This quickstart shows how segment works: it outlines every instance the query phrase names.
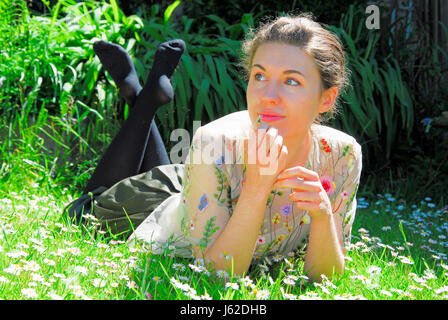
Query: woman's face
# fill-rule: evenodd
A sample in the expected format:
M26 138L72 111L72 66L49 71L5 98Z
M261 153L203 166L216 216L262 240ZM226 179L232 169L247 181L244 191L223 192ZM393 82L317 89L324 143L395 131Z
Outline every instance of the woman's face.
M321 95L320 86L321 81L319 72L314 64L313 59L297 46L287 44L270 42L260 45L255 54L253 60L246 95L248 110L251 122L255 122L260 114L276 114L280 117L273 117L263 116L261 120L268 123L278 129L278 134L287 139L296 137L303 137L319 113L327 111L331 108L334 102L325 95Z

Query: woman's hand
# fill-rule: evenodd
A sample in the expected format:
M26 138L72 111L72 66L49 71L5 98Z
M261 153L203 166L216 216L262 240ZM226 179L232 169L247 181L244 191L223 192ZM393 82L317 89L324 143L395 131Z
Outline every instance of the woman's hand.
M244 185L245 188L252 188L263 194L268 195L273 188L273 185L279 173L285 168L288 152L286 147L283 143L283 137L279 135L277 129L264 123L258 128L251 127L250 131L250 135L249 139L245 141L245 146L246 152L245 156L246 174Z
M295 190L289 196L290 201L294 201L297 207L301 209L306 210L309 212L311 218L318 219L327 215L331 214L332 210L331 207L331 203L327 194L323 187L318 174L301 166L296 166L284 170L279 174L273 188L291 188Z

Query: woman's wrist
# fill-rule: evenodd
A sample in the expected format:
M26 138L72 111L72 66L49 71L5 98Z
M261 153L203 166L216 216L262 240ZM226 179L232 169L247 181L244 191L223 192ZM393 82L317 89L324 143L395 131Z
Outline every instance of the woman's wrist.
M333 214L331 212L323 211L316 215L313 215L311 218L311 223L320 224L327 224L332 223L334 222L333 218Z
M259 185L251 184L246 182L243 187L241 193L240 198L242 194L243 195L249 198L254 200L252 201L263 202L264 200L264 205L265 205L269 196L271 190L266 189L268 188L260 187Z

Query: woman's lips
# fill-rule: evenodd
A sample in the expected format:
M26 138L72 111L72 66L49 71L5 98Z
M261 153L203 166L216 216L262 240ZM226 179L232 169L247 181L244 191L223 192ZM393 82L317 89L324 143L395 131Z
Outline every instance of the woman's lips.
M282 116L266 115L260 114L260 120L266 122L271 122L280 120L285 118L286 117Z

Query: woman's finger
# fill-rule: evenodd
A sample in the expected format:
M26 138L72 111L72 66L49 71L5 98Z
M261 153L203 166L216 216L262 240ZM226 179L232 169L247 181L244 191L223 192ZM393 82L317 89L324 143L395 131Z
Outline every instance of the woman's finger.
M273 145L274 145L278 135L278 129L274 127L269 127L265 133L263 137L260 142L259 148L263 148L262 150L266 152L265 154L268 155L272 146Z
M315 192L305 192L301 191L299 192L293 192L289 195L289 199L290 201L299 202L303 201L314 202L318 202L322 201L321 197L320 197L319 193Z
M315 212L319 210L321 210L321 206L320 202L312 202L300 201L296 201L295 204L299 209L306 210L310 212Z
M283 137L279 135L277 135L270 145L268 151L266 155L266 157L270 158L271 157L271 153L274 153L273 156L276 161L277 161L281 154L281 150L283 145Z
M294 167L288 168L284 170L278 175L277 179L280 180L292 177L297 177L301 178L305 180L315 181L319 181L320 179L318 174L314 171L308 169L302 166L296 166Z
M274 188L281 189L288 189L303 190L308 191L319 192L321 191L321 187L320 182L305 180L303 180L292 177L292 178L283 179L281 180L277 180L274 185Z

